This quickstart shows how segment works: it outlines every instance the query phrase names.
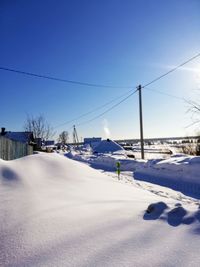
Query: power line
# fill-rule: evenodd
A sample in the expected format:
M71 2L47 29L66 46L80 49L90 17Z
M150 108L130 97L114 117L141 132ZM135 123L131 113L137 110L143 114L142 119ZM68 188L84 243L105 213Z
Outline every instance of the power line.
M136 89L136 90L123 99L119 102L114 105L102 113L96 116L91 119L81 123L77 124L76 125L78 126L86 124L91 122L97 119L113 109L118 106L129 98L134 94L136 93L138 89Z
M141 87L152 91L178 99L184 100L185 102L185 99L177 96L166 93L156 90L149 88L145 88L148 86L159 80L164 77L173 72L179 68L190 62L200 56L200 53L198 53L198 54L192 57L191 58L165 73L159 76L153 80L149 82L143 86ZM106 113L113 109L114 108L119 105L127 99L133 94L137 91L138 91L138 86L137 89L131 94L104 112L100 114L89 120L82 123L77 124L80 125L82 125L90 122L102 116ZM88 112L82 115L75 119L78 119L84 116L88 115L106 105L110 103L109 101L108 103L104 104L104 105L97 108L90 112ZM66 122L69 123L75 120L70 120L72 121Z
M91 83L78 81L66 79L64 79L52 76L39 74L31 72L23 71L11 68L4 67L0 67L0 70L2 70L16 73L24 75L47 79L56 81L74 84L84 86L96 87L109 88L127 88L131 89L133 87L129 86L117 86L101 84ZM157 81L171 73L200 56L200 53L197 54L186 61L182 63L176 67L161 75L144 85L142 88L144 88Z
M54 129L57 128L58 128L65 125L75 121L90 114L95 112L96 111L101 109L106 106L107 106L112 103L123 97L129 93L133 91L133 90L134 89L130 90L127 92L119 96L104 104L100 106L99 106L96 108L77 117L76 117L73 119L67 121L61 124L55 126Z
M0 66L0 70L2 70L12 72L29 76L33 76L34 77L47 79L56 81L68 83L84 86L103 88L129 88L129 89L133 87L127 86L116 86L100 84L90 83L78 81L71 80L65 79L60 78L52 76L38 74L30 72L23 71L9 68L1 67Z
M152 84L164 77L173 72L179 68L183 66L192 61L200 56L200 53L197 54L186 61L177 66L173 68L167 72L161 75L149 82L143 86L141 87L144 88L150 85L151 84Z
M145 87L144 89L147 90L152 91L159 94L165 95L169 97L178 99L184 101L185 101L185 98L170 94L160 91L159 90Z
M121 86L117 86L105 85L101 84L89 83L59 78L51 76L36 74L36 73L21 71L19 70L2 67L0 67L0 70L2 70L30 76L47 79L62 82L80 85L83 86L97 87L108 88L131 88L133 87ZM149 82L140 88L145 88L150 85L161 79L171 73L200 56L200 52L198 54L192 57L191 58L165 73L161 75ZM102 116L119 105L126 100L131 96L137 91L138 91L138 87L135 91L110 108L108 109L104 112L89 120L82 123L77 124L82 125L90 122ZM66 124L83 117L90 114L95 111L111 103L116 100L113 100L97 108L78 117L74 119L63 124L62 125ZM182 98L168 94L157 91L158 92L162 94L163 94L183 100ZM157 90L150 89L149 90L155 91ZM56 128L60 126L62 126L61 125L54 127Z
M138 89L135 90L135 91L130 94L126 97L122 99L122 100L111 107L102 113L96 116L91 119L78 124L76 124L76 126L80 126L91 122L97 119L113 109L118 106L129 98L134 94L136 93ZM68 129L66 130L69 131L75 126L73 126Z
M186 61L175 67L163 74L159 76L143 86L142 88L140 84L138 87L139 97L140 119L140 130L141 136L140 140L141 146L141 158L144 159L144 151L143 134L143 130L142 113L142 104L141 89L146 87L154 83L171 73L175 71L179 68L183 66L193 60L200 56L200 53L198 53L198 54L194 56Z

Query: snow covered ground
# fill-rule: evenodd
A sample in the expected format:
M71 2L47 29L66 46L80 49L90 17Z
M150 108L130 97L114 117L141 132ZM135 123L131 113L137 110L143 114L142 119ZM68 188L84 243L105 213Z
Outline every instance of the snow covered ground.
M176 190L193 197L200 199L200 157L190 156L185 155L181 154L174 155L167 159L159 158L151 160L137 160L128 158L124 155L115 153L116 154L106 154L92 155L89 153L82 153L75 151L71 151L73 152L66 153L66 156L73 159L84 162L88 164L94 168L101 169L105 171L116 171L116 163L118 160L121 164L121 171L126 171L132 172L132 179L140 180L168 187Z
M55 153L49 154L44 153L30 156L7 162L0 159L0 238L1 242L0 259L0 265L12 267L35 266L54 266L103 267L122 266L126 267L157 266L199 266L200 226L200 212L198 200L185 196L178 192L160 186L138 181L132 180L132 170L124 171L119 182L114 172L103 172L92 168L81 162L75 161ZM139 162L137 168L143 169L146 162ZM124 160L124 166L131 165Z
M148 161L142 169L136 170L134 174L134 178L140 180L149 182L169 187L176 190L180 191L186 194L200 199L200 157L189 156L183 155L178 155L165 160L153 160Z

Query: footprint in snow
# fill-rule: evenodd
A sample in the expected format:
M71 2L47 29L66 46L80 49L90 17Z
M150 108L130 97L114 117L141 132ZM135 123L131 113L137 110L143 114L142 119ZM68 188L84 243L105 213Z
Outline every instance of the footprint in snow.
M177 203L175 208L171 210L168 214L168 218L167 220L170 225L176 227L180 225L180 224L184 224L188 225L192 224L195 220L195 216L184 217L187 215L187 211L182 207L180 203Z
M155 220L159 218L162 214L168 207L164 202L156 202L158 203L153 203L149 205L143 217L144 220Z

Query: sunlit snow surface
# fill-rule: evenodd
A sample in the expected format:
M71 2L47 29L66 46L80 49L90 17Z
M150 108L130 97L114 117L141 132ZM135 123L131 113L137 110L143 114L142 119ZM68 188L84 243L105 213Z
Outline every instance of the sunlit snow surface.
M196 156L189 156L182 154L173 155L171 158L166 159L160 158L148 160L138 160L127 158L126 155L118 154L116 153L92 155L91 153L83 153L79 151L72 151L65 154L66 157L70 158L87 163L94 168L100 169L106 171L116 171L116 162L119 161L121 165L120 167L121 171L132 171L132 179L134 179L148 182L171 188L193 197L200 199L200 157Z
M79 266L83 267L126 266L199 266L200 224L198 201L165 188L133 180L130 171L123 173L119 182L114 172L103 172L92 168L80 162L74 161L56 153L50 154L43 153L8 162L0 160L0 265L12 267L33 266ZM153 207L150 213L145 212L151 203Z

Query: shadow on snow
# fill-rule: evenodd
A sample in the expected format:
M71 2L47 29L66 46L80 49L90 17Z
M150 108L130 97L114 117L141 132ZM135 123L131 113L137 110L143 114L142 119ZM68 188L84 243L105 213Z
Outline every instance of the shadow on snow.
M165 221L171 226L176 227L182 225L180 224L189 225L196 221L200 222L200 210L193 214L188 216L188 211L184 208L183 208L181 204L177 203L173 209L171 209L163 202L156 202L158 203L154 203L150 204L144 214L143 219L146 220L154 220L159 219ZM200 234L200 226L193 232Z

